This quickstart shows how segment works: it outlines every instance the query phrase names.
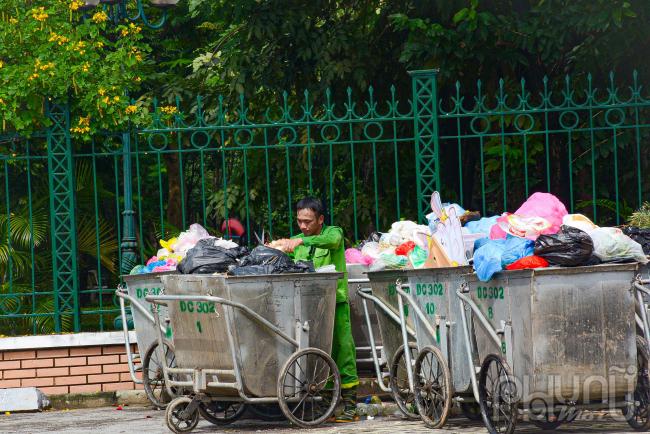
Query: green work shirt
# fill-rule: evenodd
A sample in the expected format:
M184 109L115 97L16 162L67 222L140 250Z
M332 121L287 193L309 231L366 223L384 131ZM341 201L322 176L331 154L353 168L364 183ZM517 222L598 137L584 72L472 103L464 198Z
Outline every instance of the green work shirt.
M300 238L303 240L303 245L297 246L292 255L295 261L300 260L313 261L315 269L332 264L335 265L336 271L345 273L344 278L338 280L336 302L346 302L348 298L347 273L346 266L344 240L342 228L335 226L326 226L324 225L319 235L309 236L305 236L302 234L292 237L293 239Z

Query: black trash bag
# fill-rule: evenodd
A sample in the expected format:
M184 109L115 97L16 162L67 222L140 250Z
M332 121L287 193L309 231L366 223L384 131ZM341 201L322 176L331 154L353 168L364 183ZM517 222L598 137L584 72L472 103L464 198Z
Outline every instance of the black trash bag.
M558 233L553 235L540 235L535 242L534 249L534 254L544 258L552 265L569 266L575 266L586 265L592 262L592 256L594 249L593 240L587 233L574 227L563 225Z
M642 246L643 251L645 255L650 255L650 228L641 228L632 226L628 226L623 229L624 234L627 235Z
M261 245L252 250L251 254L239 260L239 265L229 268L229 274L234 275L254 275L269 274L296 273L315 272L314 267L312 262L306 261L301 261L295 262L285 253L277 249Z
M228 271L228 274L234 276L257 275L263 275L274 274L275 267L272 265L248 265L244 266L231 266Z
M302 273L315 272L314 267L312 262L306 261L299 261L288 267L284 266L280 267L271 264L261 265L254 265L232 266L228 269L228 274L234 276L257 275L282 274L289 273Z
M178 266L178 271L183 274L210 274L220 272L226 272L229 266L237 264L237 259L248 254L248 249L245 247L237 247L228 249L214 245L215 238L206 238L198 241L196 245L188 251L185 257Z

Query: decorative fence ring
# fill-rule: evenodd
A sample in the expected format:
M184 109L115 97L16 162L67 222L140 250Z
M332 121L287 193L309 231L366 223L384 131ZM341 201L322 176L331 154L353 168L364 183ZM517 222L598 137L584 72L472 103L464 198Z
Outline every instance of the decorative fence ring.
M211 142L210 134L206 131L196 131L191 135L191 139L190 141L192 146L198 149L203 149L209 146ZM201 143L201 140L203 140L204 143ZM201 136L203 139L200 139Z
M485 116L479 116L473 118L470 123L470 128L475 134L479 134L480 135L485 134L490 130L491 124L490 120ZM475 122L477 121L481 121L485 122L485 128L479 131L476 127Z
M622 125L625 121L625 114L623 110L619 108L611 108L613 109L608 109L605 114L605 120L608 125L613 127ZM618 122L614 122L613 123L609 116L613 113L617 113L620 118Z
M516 130L523 133L531 131L534 128L535 124L534 118L529 113L523 113L525 114L520 114L515 117L513 124ZM526 121L529 124L525 127L522 125L526 125Z
M236 145L241 146L248 146L252 144L253 140L253 136L252 132L248 129L239 129L238 131L234 133L234 140ZM241 140L243 139L242 135L243 133L248 134L248 140L246 141Z
M20 310L22 304L19 296L5 296L0 299L0 312L4 315L8 314L9 315L17 314ZM15 302L10 304L9 300L13 300ZM14 305L13 310L11 307L13 303Z
M335 124L327 124L321 128L320 134L322 138L325 142L331 143L337 141L339 138L341 134L339 126ZM335 136L332 138L327 139L328 134L327 131L329 128L333 128L335 132Z
M294 128L285 126L279 129L276 136L277 136L278 142L283 142L286 144L294 144L297 138L297 134Z
M560 114L559 118L559 122L561 127L566 130L572 130L576 128L579 122L579 115L574 111L565 111ZM564 119L566 118L564 117L568 115L574 116L573 117L573 121L571 124L568 119Z
M364 130L363 131L365 136L370 140L376 140L380 139L383 135L383 129L382 125L378 122L369 122L364 126ZM374 136L371 136L368 131L369 127L371 127L372 126L376 126L378 130L378 134Z
M168 145L168 139L166 135L167 134L159 133L154 133L149 136L147 141L149 145L153 150L156 150L160 151L166 149ZM156 144L156 140L154 140L158 137L162 138L162 143L159 145Z

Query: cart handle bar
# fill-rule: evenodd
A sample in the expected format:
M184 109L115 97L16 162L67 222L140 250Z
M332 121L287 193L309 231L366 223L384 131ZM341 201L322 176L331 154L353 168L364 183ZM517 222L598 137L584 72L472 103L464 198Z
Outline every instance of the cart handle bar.
M246 306L242 304L225 299L220 297L208 296L159 295L157 296L150 295L145 297L147 301L157 304L162 304L161 301L197 301L212 302L236 308L241 310L250 317L275 333L298 349L300 345L298 341L290 337L273 324Z
M398 280L396 286L396 290L399 295L405 299L418 316L428 332L430 334L431 338L436 339L436 333L434 329L430 325L429 321L424 314L411 295L412 294L407 293L401 289L404 285Z
M375 296L371 295L372 290L369 288L358 288L356 292L362 298L371 301L377 306L397 324L401 324L401 321L398 315L388 308L384 302ZM406 329L408 333L411 337L415 337L415 331L406 324Z
M461 300L468 305L476 316L480 321L482 326L486 330L497 346L501 346L501 340L491 325L477 306L471 299L462 293L461 289L457 289L456 293Z
M116 292L116 295L121 298L129 301L132 309L134 307L148 319L153 325L155 322L153 315L148 311L139 303L131 296L127 293L123 292L118 289Z
M650 283L650 281L646 280L636 280L634 283L635 288L636 288L647 295L650 295L650 290L643 285Z

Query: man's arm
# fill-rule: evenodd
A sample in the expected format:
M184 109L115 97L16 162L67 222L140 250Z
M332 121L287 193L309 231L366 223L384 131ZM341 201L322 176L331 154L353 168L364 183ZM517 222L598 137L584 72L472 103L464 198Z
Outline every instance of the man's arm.
M312 236L307 236L302 238L302 244L308 247L314 247L324 249L331 250L335 249L339 247L343 241L343 233L341 228L335 227L329 227L326 233L322 233L318 235Z

